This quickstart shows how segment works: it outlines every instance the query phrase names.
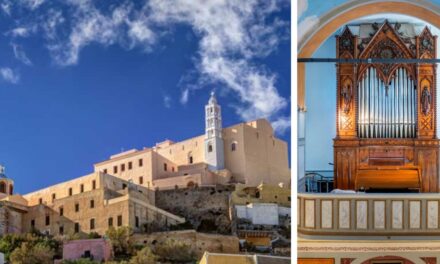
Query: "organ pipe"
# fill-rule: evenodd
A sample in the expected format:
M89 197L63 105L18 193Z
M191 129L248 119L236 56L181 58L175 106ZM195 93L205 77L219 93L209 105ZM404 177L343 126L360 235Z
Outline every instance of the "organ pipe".
M359 105L358 110L358 134L360 138L416 138L416 111L415 107L416 99L416 92L414 88L414 82L403 66L396 70L389 83L385 83L379 76L377 70L373 67L369 67L358 82L358 101Z

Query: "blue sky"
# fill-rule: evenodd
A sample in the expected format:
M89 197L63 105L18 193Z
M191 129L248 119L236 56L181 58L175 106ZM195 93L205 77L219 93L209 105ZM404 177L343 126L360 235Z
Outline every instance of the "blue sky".
M153 145L165 139L178 141L204 133L204 106L211 90L215 89L223 109L223 122L225 126L260 117L268 118L275 127L279 137L290 142L290 7L288 1L233 1L197 1L151 0L147 1L71 0L60 1L38 0L0 0L0 163L6 166L7 175L14 180L16 192L24 193L93 172L93 164L123 150Z

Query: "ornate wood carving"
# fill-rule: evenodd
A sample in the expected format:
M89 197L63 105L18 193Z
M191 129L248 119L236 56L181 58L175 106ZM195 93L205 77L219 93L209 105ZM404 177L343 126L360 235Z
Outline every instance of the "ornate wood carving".
M421 192L439 192L439 141L436 137L436 64L406 64L402 63L390 64L352 64L346 63L337 65L337 134L334 140L334 153L335 187L341 189L357 189L356 182L367 182L358 179L363 175L374 176L370 179L386 182L395 182L396 186L404 186L406 182L411 183L413 188L417 180ZM404 68L407 72L410 79L414 81L416 99L413 103L415 114L416 138L358 138L358 84L369 67L374 67L377 71L378 78L388 85L395 77L397 69ZM372 27L374 32L368 37L361 39L354 35L347 26L341 35L336 37L337 57L342 58L360 58L364 59L373 58L436 58L436 45L437 37L432 35L428 28L424 29L420 35L410 38L399 32L400 24L391 25L387 21L381 25L373 23Z
M338 74L338 85L339 87L337 96L338 108L337 120L338 124L338 135L342 138L352 138L356 137L356 106L355 102L357 94L357 90L355 88L355 72L356 68L350 64L343 64L338 66L337 70ZM355 48L357 40L355 36L351 32L347 26L342 35L337 38L337 53L340 58L354 58L356 55L356 50Z
M421 257L422 260L427 264L437 264L437 258L435 257Z
M356 258L341 258L341 264L351 264L355 259Z

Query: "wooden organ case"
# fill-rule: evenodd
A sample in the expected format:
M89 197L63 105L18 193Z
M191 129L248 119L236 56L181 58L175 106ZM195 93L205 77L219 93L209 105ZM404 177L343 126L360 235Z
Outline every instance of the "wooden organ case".
M352 190L365 190L404 189L425 192L439 192L439 141L436 136L436 64L420 63L337 63L337 134L334 140L334 163L335 187L339 189ZM399 31L400 24L391 24L386 21L383 25L374 24L370 25L373 30L367 37L362 38L353 34L348 27L336 38L337 42L337 58L362 59L376 58L389 59L436 59L436 38L426 26L420 34L408 37Z

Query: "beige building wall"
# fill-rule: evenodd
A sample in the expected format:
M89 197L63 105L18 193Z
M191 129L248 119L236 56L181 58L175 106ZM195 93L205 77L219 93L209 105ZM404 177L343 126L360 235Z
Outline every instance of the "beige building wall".
M176 143L169 140L156 144L153 148L146 148L142 150L131 150L113 156L108 160L95 164L95 172L101 171L152 189L156 188L165 189L174 188L174 185L185 186L191 176L197 184L213 185L227 182L231 174L234 181L246 184L250 186L256 186L263 182L275 185L281 182L290 185L290 171L288 161L288 151L286 142L275 138L273 130L269 122L263 119L253 121L239 124L223 129L225 164L226 170L217 172L217 177L211 173L207 173L206 169L199 166L205 164L205 136L203 135ZM142 160L142 166L140 166L139 160ZM235 149L231 148L234 143ZM176 179L182 175L183 178Z
M236 181L243 183L250 186L256 186L262 183L267 183L275 185L281 182L286 185L290 185L290 171L288 163L288 154L287 143L274 137L273 129L268 121L264 119L260 119L254 121L240 124L223 129L225 144L225 156L226 166L232 173ZM236 144L236 150L232 152L232 145L234 141Z
M66 182L26 195L32 202L28 208L28 212L24 214L21 224L24 232L30 232L32 228L55 235L75 233L75 223L79 224L79 233L85 233L96 232L103 235L109 227L109 219L112 219L112 226L131 226L134 231L142 231L144 223L155 223L160 226L167 225L173 225L185 222L185 219L174 215L154 206L154 192L145 187L134 184L114 176L102 173L93 173L93 174L81 177L76 185L79 189L71 195L64 190L71 187L76 180ZM85 191L81 192L80 184L84 186ZM57 198L52 200L54 192ZM93 189L93 180L96 184ZM40 205L40 198L43 201Z
M158 178L162 178L163 175L168 175L165 173L161 169L163 168L163 160L169 161L175 165L177 170L177 166L188 165L190 164L189 157L192 156L192 164L201 163L205 163L204 152L204 135L179 142L175 143L170 141L164 141L168 144L157 144L155 150L155 151L161 159L157 159L158 174ZM167 171L170 172L170 170Z
M81 193L81 186L83 186L83 192L87 192L93 190L93 182L95 182L95 189L98 189L100 185L100 178L98 173L93 173L88 175L77 178L72 180L57 184L51 186L22 196L28 201L28 206L34 206L40 204L40 198L42 203L42 204L51 205L53 204L53 202L59 199L65 198L70 196L70 190L72 190L72 195L75 195ZM53 195L55 195L55 199L53 199Z
M147 148L142 150L132 150L121 153L114 155L108 160L98 163L94 164L94 172L104 172L121 178L127 181L131 181L136 184L149 188L152 186L153 173L155 169L153 166L153 157L152 149Z

